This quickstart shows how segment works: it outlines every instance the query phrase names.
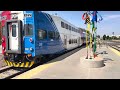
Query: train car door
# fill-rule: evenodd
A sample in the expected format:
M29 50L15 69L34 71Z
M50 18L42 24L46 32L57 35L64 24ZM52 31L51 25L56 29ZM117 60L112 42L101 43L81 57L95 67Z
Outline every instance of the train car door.
M82 45L81 44L81 38L79 36L78 41L78 46Z
M22 52L22 45L23 47L22 42L22 21L20 20L10 20L6 21L5 27L6 35L5 34L6 42L6 52L9 53L14 53L21 54Z
M8 28L9 30L8 29L9 37L9 49L14 51L15 49L15 51L18 50L19 46L18 45L18 23L10 23Z
M67 37L68 36L64 35L64 47L67 48Z

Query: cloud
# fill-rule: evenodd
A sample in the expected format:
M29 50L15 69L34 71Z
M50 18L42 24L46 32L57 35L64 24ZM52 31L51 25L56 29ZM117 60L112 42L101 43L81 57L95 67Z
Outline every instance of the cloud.
M116 19L120 18L120 15L104 15L104 20L107 20Z

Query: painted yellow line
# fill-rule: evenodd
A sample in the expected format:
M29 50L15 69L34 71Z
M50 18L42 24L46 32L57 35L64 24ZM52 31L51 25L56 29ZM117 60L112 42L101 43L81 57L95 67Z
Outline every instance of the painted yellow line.
M39 66L33 69L22 74L16 77L12 78L13 79L32 79L30 78L37 74L51 66L57 63L58 62L53 62L55 63L50 63Z
M120 56L120 52L110 47L109 49L115 53L119 56Z

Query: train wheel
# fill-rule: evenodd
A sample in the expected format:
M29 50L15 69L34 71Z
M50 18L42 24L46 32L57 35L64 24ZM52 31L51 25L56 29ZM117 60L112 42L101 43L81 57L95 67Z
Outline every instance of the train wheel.
M35 62L37 63L41 63L42 61L42 55L39 56L34 58Z

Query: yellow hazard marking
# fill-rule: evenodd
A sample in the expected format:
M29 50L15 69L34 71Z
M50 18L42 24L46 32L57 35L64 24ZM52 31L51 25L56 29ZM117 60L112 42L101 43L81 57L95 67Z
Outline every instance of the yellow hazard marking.
M18 67L20 64L18 62L17 65L14 67Z
M13 66L12 62L10 62L10 65Z
M4 60L7 65L8 65L7 60Z
M8 66L8 63L6 59L5 61Z
M13 63L13 66L15 66L15 63Z
M29 67L31 67L34 63L34 61L32 61Z
M8 62L7 60L8 66L10 66L9 60Z
M25 68L26 67L28 67L29 63L30 62L26 62Z
M12 78L14 79L29 79L35 75L46 69L51 66L57 63L58 62L52 62L54 63L50 63L39 66L33 69L22 74L17 76L17 77Z
M24 62L23 64L22 62L20 67L23 67L24 66Z
M34 63L34 61L30 62L23 63L16 63L8 61L9 60L4 60L5 63L9 66L20 67L31 67ZM30 63L30 66L29 64ZM25 65L26 66L24 66L24 65Z
M120 52L110 47L110 50L117 54L119 56L120 56Z

